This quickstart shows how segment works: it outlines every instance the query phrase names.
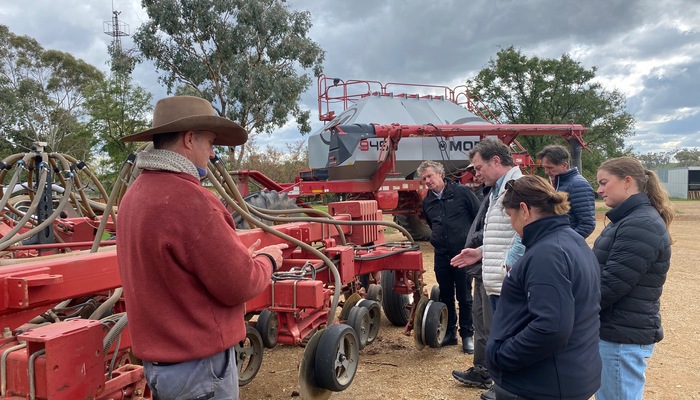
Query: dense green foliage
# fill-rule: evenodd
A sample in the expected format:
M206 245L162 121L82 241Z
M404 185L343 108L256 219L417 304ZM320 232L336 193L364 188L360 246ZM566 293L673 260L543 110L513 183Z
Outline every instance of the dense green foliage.
M120 137L142 131L149 128L152 108L152 95L141 87L133 85L129 76L121 74L115 74L112 78L90 87L87 93L85 107L90 117L86 125L87 129L94 134L98 150L105 156L96 166L99 170L101 178L106 182L112 182L129 154L137 149L138 144L121 142Z
M133 60L110 48L113 75L106 79L97 68L66 53L42 48L33 38L13 34L4 26L0 26L0 137L0 153L2 157L27 151L34 142L46 142L48 151L60 152L86 162L102 179L103 183L109 186L127 155L134 150L134 145L121 143L118 138L146 129L149 125L152 95L141 88L132 84L130 74L133 69Z
M320 74L324 53L318 45L306 36L311 26L310 13L302 11L290 11L283 0L143 0L142 4L150 19L135 32L134 40L144 58L153 60L160 73L160 81L167 86L169 92L194 94L212 101L220 115L234 120L247 129L253 137L262 132L270 133L286 123L290 115L296 119L301 133L310 132L309 111L301 109L298 102L301 94L311 85L311 78L303 70L312 69L314 74ZM246 148L242 146L230 161L235 169L239 166Z
M519 51L512 47L499 51L495 60L491 59L487 67L481 70L469 84L502 123L521 124L561 124L574 123L584 125L587 129L584 137L589 151L583 151L583 175L593 182L597 166L605 159L627 154L631 151L625 148L624 139L633 135L634 119L625 109L626 98L617 91L606 91L595 79L596 68L586 69L568 55L564 55L559 59L528 58ZM547 144L567 144L562 138L551 136L522 136L517 139L533 157Z
M46 142L49 150L69 154L80 159L88 160L91 154L90 150L95 143L94 137L84 124L85 118L84 101L87 88L103 81L103 74L96 68L64 52L42 48L37 41L26 36L18 36L10 32L6 26L0 25L0 134L3 139L0 143L0 151L3 156L24 151L37 141Z

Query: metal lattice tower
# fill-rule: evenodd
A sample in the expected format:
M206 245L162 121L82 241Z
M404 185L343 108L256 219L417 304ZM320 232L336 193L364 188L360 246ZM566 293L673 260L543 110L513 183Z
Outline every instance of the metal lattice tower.
M124 22L118 20L118 15L122 12L116 11L112 11L113 16L111 21L104 21L103 25L103 29L104 33L108 35L113 37L113 46L115 50L121 53L122 52L121 39L119 39L123 36L129 36L129 25Z

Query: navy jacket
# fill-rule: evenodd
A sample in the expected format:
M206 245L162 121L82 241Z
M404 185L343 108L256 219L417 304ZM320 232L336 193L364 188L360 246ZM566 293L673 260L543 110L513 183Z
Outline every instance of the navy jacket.
M557 191L567 192L569 201L571 206L569 214L571 228L573 229L583 237L586 238L594 231L596 223L595 216L595 194L589 182L579 173L577 168L573 168L567 172L556 176L553 185Z
M530 399L588 399L599 389L602 365L599 353L599 331L600 291L599 270L595 256L582 237L570 228L567 215L542 218L525 226L522 239L526 249L524 256L514 265L504 280L500 299L493 320L486 351L488 368L495 382L508 391Z
M460 252L463 248L471 225L479 208L479 202L471 189L456 182L445 180L445 185L440 200L430 189L422 203L423 214L432 231L430 241L436 252L442 252L452 257Z
M671 260L671 240L666 226L659 213L650 203L646 194L640 193L629 197L625 202L606 213L611 222L603 230L593 246L601 269L601 339L612 342L631 344L650 344L661 341L663 337L660 313L660 298Z

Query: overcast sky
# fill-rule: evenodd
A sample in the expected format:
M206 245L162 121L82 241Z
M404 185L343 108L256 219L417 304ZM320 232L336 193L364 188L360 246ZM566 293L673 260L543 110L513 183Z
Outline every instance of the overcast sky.
M475 76L501 48L513 46L529 57L558 58L566 52L587 68L598 67L597 77L608 90L618 89L627 96L627 111L636 118L636 135L626 143L639 153L669 150L679 147L700 147L700 1L696 0L418 0L290 0L291 8L310 10L313 26L309 36L326 51L324 70L327 75L344 79L364 79L385 82L404 82L456 86ZM8 26L13 33L33 37L45 48L68 52L107 72L107 48L111 37L103 33L104 22L111 19L113 6L132 33L147 19L139 0L3 0L0 4L0 24ZM134 74L135 80L159 98L166 95L165 89L158 85L152 65L139 65ZM315 81L301 101L311 110L315 128L320 127L317 117L317 88ZM275 145L301 139L293 123L274 134ZM130 37L121 39L125 48L134 47ZM260 143L273 143L268 137Z

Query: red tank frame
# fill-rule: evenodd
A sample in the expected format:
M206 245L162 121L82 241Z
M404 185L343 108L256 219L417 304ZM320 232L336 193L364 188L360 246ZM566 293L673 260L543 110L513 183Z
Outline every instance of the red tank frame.
M361 198L377 200L380 209L389 214L407 214L419 212L420 200L424 197L426 188L417 180L395 179L395 152L402 137L424 137L438 135L443 137L478 136L482 138L490 136L497 137L506 144L522 150L512 153L516 164L532 172L535 166L534 162L517 141L519 135L557 135L586 147L582 136L585 130L582 125L572 124L529 125L525 124L463 125L370 125L376 137L384 138L376 171L366 179L335 181L331 180L317 181L308 181L297 178L294 183L277 183L258 171L248 170L231 171L231 174L238 177L238 187L242 194L248 194L250 184L252 180L264 188L288 193L290 197L312 196L334 194L351 194ZM466 173L459 178L464 183L470 182L473 175ZM332 128L342 134L343 125L337 125ZM410 201L402 203L401 199Z
M259 171L249 170L231 171L238 179L238 189L244 195L249 193L249 186L252 181L262 188L288 193L291 198L335 194L347 194L359 199L372 199L377 201L381 210L388 214L414 214L420 212L420 201L425 195L425 189L419 180L396 179L395 154L399 141L404 137L424 137L439 136L444 138L465 136L496 137L512 148L515 164L532 173L537 165L517 140L520 135L547 136L560 136L575 146L585 148L586 144L582 137L586 127L579 124L501 124L479 98L469 93L465 85L450 88L446 86L399 83L387 83L365 80L342 80L321 75L318 80L318 98L319 120L326 122L331 121L336 115L330 108L331 104L341 104L345 110L352 101L373 95L401 97L416 97L419 95L391 94L390 89L405 87L427 89L443 94L419 96L422 97L443 98L465 107L473 113L495 124L419 125L391 124L387 125L370 124L366 126L375 137L384 138L378 161L378 167L372 175L361 179L336 181L330 180L303 180L298 176L293 183L280 183L272 180ZM464 172L459 178L462 183L470 183L473 177L470 172ZM343 124L328 127L343 135ZM333 95L332 90L341 91L340 95Z

